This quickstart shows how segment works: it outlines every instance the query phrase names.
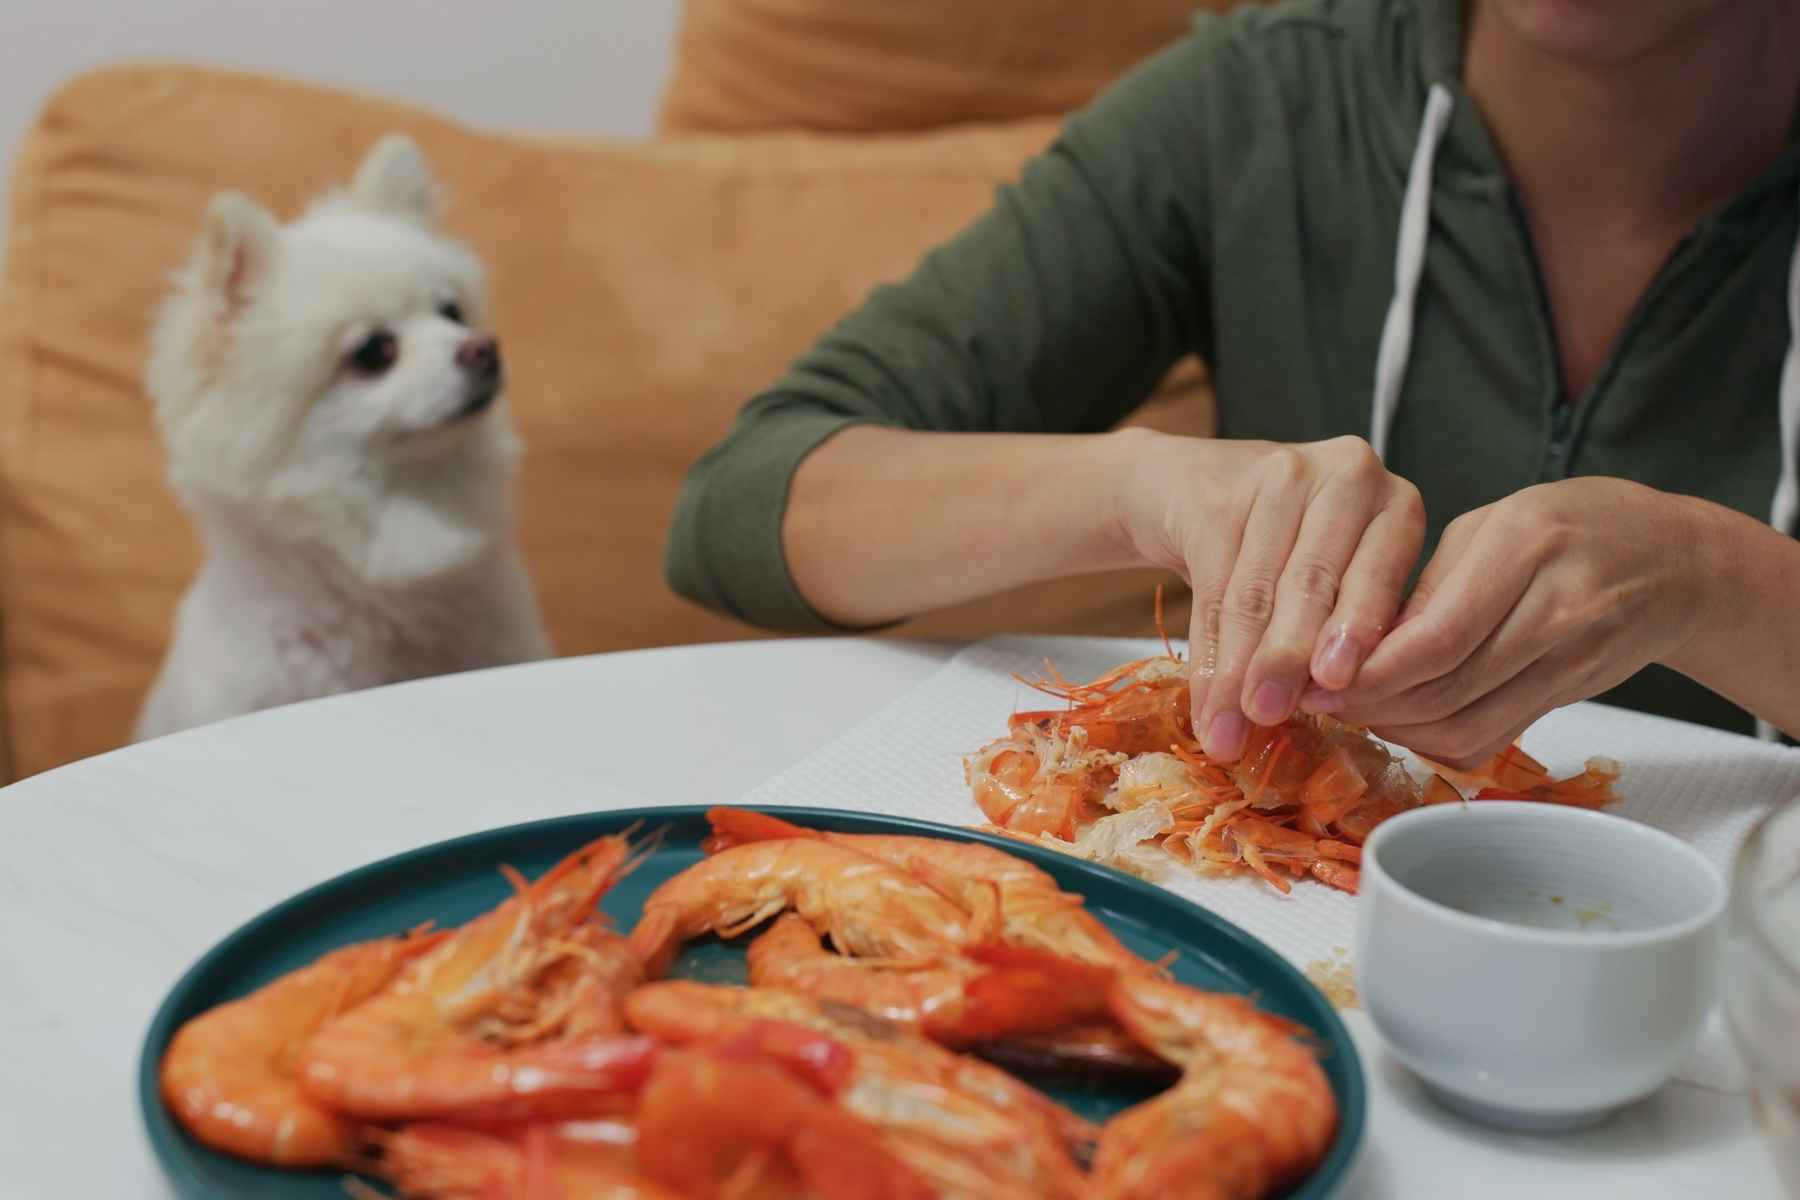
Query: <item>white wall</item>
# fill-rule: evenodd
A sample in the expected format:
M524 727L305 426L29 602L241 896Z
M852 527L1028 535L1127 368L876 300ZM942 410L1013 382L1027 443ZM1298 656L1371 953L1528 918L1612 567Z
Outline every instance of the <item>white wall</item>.
M504 0L89 0L0 0L0 158L9 173L17 144L45 96L67 77L97 65L129 58L178 59L275 72L417 102L476 126L641 137L649 132L672 49L679 0L520 0L507 12Z

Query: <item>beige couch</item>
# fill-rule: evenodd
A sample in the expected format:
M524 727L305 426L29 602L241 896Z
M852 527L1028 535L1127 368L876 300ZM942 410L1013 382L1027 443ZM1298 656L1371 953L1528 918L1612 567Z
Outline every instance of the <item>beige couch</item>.
M986 206L996 185L1053 138L1059 115L1186 26L1189 0L935 0L876 6L861 0L690 0L660 135L644 144L554 141L477 132L413 108L293 82L176 65L125 65L76 78L50 98L13 168L7 262L0 298L0 782L120 745L157 664L179 593L198 562L191 525L168 490L140 381L148 322L169 271L187 252L207 197L223 187L244 188L287 213L350 168L370 141L391 128L413 133L453 188L448 223L487 260L512 382L508 393L528 448L522 483L522 539L561 654L759 635L672 596L660 576L662 536L685 467L724 430L738 406L845 309ZM976 636L996 630L1147 632L1153 576L1141 571L1031 589L913 622L889 636ZM1196 433L1210 428L1210 398L1198 368L1178 371L1140 420Z

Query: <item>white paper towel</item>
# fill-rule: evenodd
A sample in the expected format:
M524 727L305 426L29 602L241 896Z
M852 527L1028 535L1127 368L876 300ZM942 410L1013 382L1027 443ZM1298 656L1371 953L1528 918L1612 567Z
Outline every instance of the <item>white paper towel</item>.
M1047 657L1067 679L1094 678L1118 664L1161 652L1160 643L1138 640L1006 636L974 644L882 711L743 797L744 804L822 806L902 815L967 826L985 821L963 781L961 757L1004 733L1008 716L1017 709L1055 706L1014 678L1040 676ZM1724 732L1600 705L1580 704L1550 714L1524 735L1523 747L1558 775L1573 774L1589 756L1604 755L1622 762L1621 803L1607 810L1661 828L1687 840L1724 872L1753 821L1771 806L1800 793L1800 753ZM1302 969L1342 974L1354 941L1354 896L1304 881L1285 897L1252 876L1211 877L1171 871L1161 883L1258 936ZM1716 1019L1679 1073L1680 1078L1724 1091L1743 1088L1742 1068Z

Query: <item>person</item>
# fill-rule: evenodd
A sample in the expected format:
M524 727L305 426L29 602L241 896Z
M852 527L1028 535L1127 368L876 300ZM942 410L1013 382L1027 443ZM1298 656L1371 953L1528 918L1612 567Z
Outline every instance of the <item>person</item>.
M1800 377L1800 4L1777 0L1303 0L1207 18L1076 116L981 219L825 334L689 473L668 537L667 578L680 593L769 628L863 628L1048 577L1148 563L1178 570L1193 587L1194 730L1211 757L1238 758L1251 722L1270 726L1299 711L1334 713L1422 753L1460 766L1494 754L1547 710L1589 697L1748 732L1753 717L1800 734L1800 546L1794 542ZM1216 440L1113 428L1189 352L1207 363L1220 402Z

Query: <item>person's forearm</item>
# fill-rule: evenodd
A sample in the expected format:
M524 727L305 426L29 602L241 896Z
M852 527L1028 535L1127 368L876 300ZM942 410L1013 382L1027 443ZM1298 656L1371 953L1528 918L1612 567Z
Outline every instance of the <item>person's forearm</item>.
M783 548L794 583L817 613L838 624L860 626L902 618L1011 587L1060 576L1132 565L1139 561L1120 525L1118 487L1126 475L1133 443L1148 436L1139 431L1092 435L928 433L855 425L832 437L807 456L794 476L782 527Z
M1693 636L1665 663L1760 717L1790 736L1800 737L1800 543L1745 515L1704 501L1692 500L1701 538L1694 548L1713 582L1708 594L1715 598L1700 616ZM1694 552L1671 546L1671 553Z

